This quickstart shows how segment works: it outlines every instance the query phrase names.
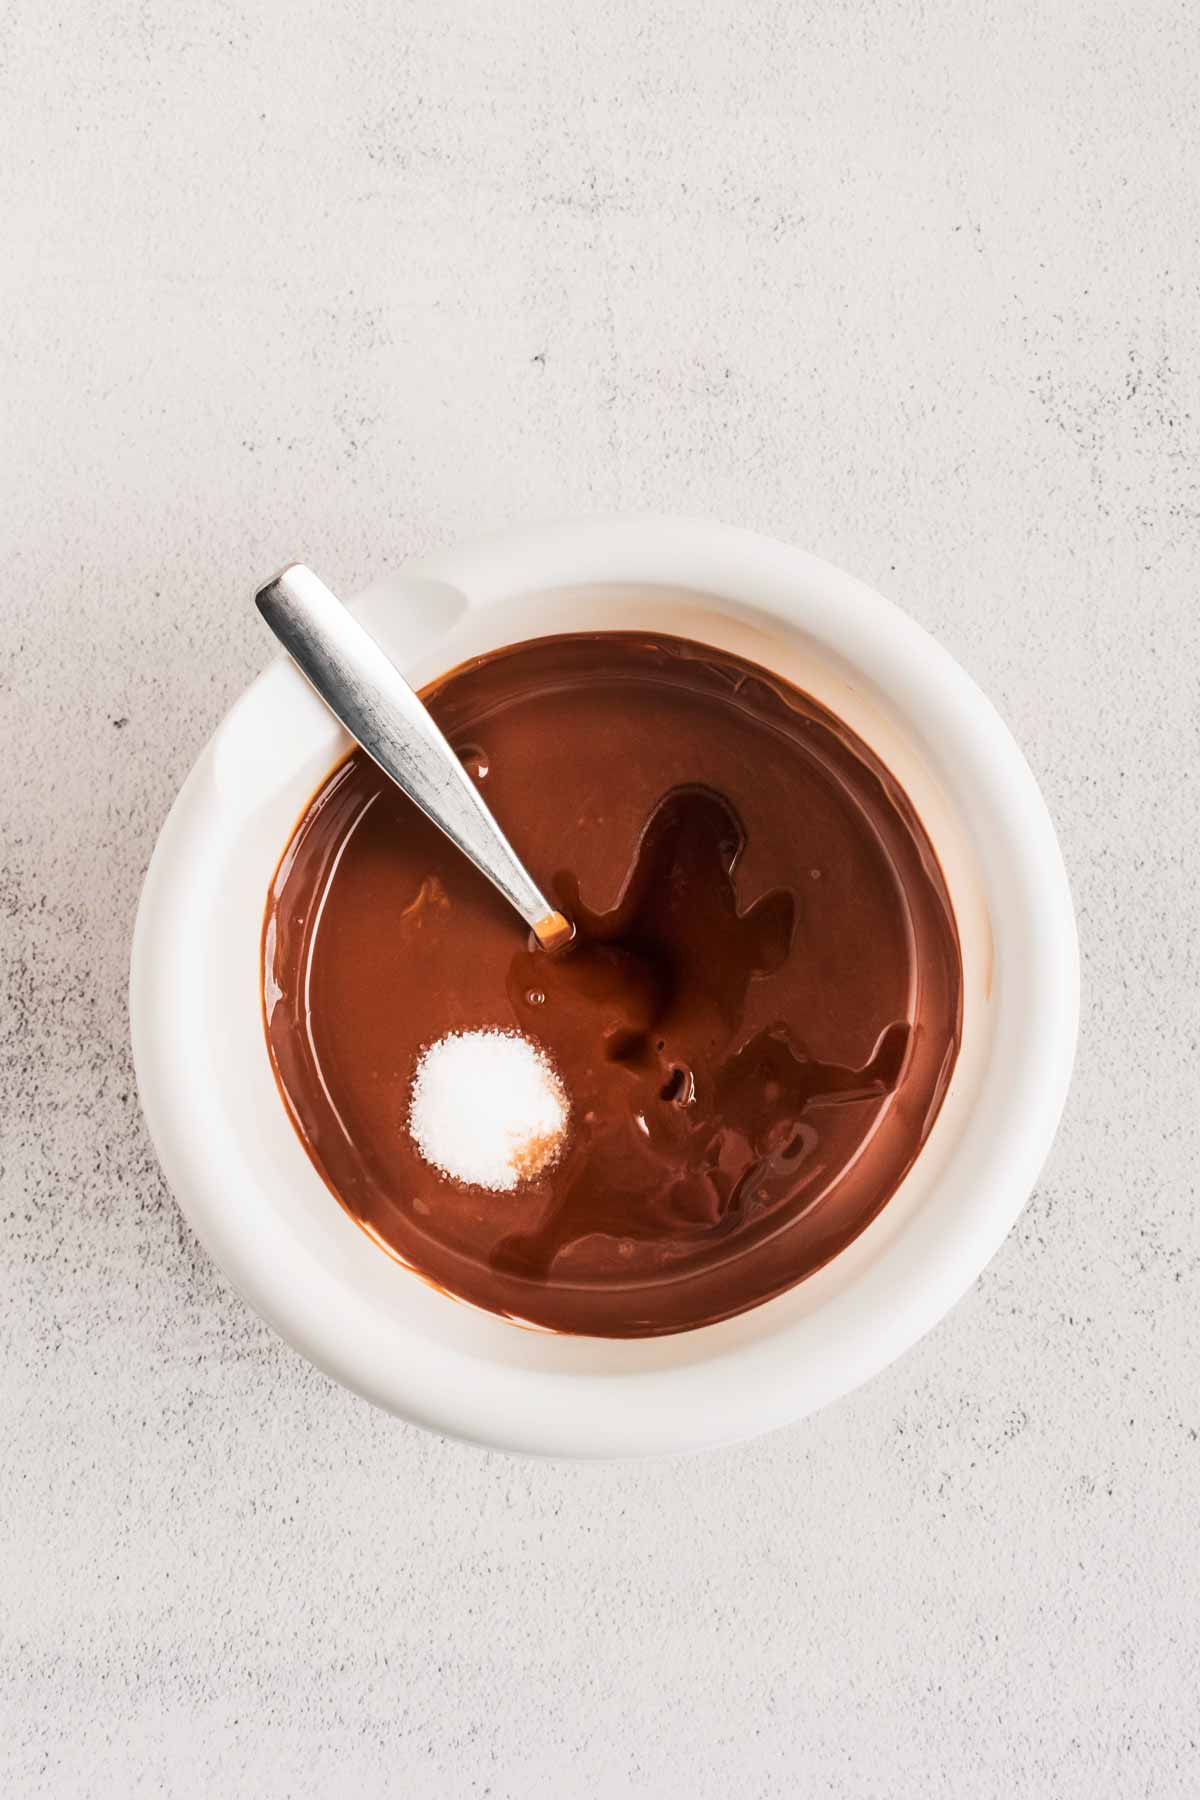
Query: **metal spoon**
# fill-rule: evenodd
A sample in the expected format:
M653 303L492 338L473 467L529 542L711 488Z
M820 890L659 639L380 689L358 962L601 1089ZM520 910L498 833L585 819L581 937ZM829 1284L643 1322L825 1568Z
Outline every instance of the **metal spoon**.
M328 708L373 760L492 882L528 924L541 948L558 949L574 935L571 923L551 905L530 876L430 713L378 644L309 568L293 563L258 591L255 603L269 627Z

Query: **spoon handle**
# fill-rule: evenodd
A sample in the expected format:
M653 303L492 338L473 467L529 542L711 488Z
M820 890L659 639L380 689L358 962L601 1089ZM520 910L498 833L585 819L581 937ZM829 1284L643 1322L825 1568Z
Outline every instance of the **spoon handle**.
M538 889L424 704L375 641L322 581L305 565L293 563L257 592L256 605L269 627L328 708L374 761L492 882L519 913L545 948L553 948L570 938L571 926Z

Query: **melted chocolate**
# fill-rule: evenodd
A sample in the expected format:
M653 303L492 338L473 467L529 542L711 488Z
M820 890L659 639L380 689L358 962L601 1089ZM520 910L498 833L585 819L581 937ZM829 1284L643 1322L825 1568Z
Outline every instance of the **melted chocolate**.
M489 885L359 752L334 771L302 818L273 883L263 937L267 1036L281 1090L311 1158L343 1205L379 1242L446 1289L485 1307L557 1330L632 1337L687 1328L743 1311L802 1279L853 1240L896 1189L932 1126L959 1048L962 971L952 911L937 860L905 796L868 748L818 704L751 663L681 640L609 632L537 640L464 665L425 696L532 871L577 926L574 943L554 956L531 947L525 929ZM424 1162L406 1128L410 1084L421 1049L448 1031L515 1028L542 1044L559 1071L571 1105L569 1142L554 1166L507 1194L459 1186Z

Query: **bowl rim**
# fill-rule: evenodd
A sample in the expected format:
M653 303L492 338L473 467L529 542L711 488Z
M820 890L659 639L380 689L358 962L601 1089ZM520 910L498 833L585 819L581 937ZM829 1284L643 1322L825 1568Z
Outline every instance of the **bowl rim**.
M228 721L218 727L174 801L153 853L138 906L131 957L130 1008L134 1063L143 1112L166 1179L202 1243L238 1289L284 1338L334 1378L410 1421L480 1445L528 1454L584 1457L650 1455L717 1447L792 1422L855 1388L904 1352L945 1315L984 1269L1024 1206L1053 1140L1068 1091L1078 1029L1080 957L1064 862L1045 803L1021 751L990 702L955 660L901 609L855 578L790 545L711 520L645 515L519 527L422 559L395 572L397 582L417 575L466 592L502 580L526 592L628 579L736 596L750 586L782 624L814 634L887 692L917 691L947 750L970 769L971 792L1003 849L1006 880L1021 918L1023 955L1004 975L1017 990L1019 1028L1006 1081L991 1094L988 1138L953 1209L916 1226L876 1280L864 1279L842 1305L822 1312L822 1355L800 1354L813 1321L794 1321L761 1340L689 1365L630 1374L567 1374L513 1367L484 1369L449 1346L415 1339L407 1362L347 1315L331 1275L260 1229L241 1197L246 1171L236 1144L222 1139L217 1095L193 1090L171 975L189 905L189 868L221 842L224 825L206 772ZM256 679L235 710L250 706L278 664Z

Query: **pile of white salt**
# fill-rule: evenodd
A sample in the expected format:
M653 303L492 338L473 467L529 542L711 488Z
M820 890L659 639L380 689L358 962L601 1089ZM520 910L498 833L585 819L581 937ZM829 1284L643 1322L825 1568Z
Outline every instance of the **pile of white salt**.
M563 1147L570 1110L561 1082L546 1056L533 1042L517 1032L492 1029L447 1034L424 1051L418 1063L411 1095L409 1129L420 1155L445 1175L464 1184L499 1191L510 1191L552 1165Z

